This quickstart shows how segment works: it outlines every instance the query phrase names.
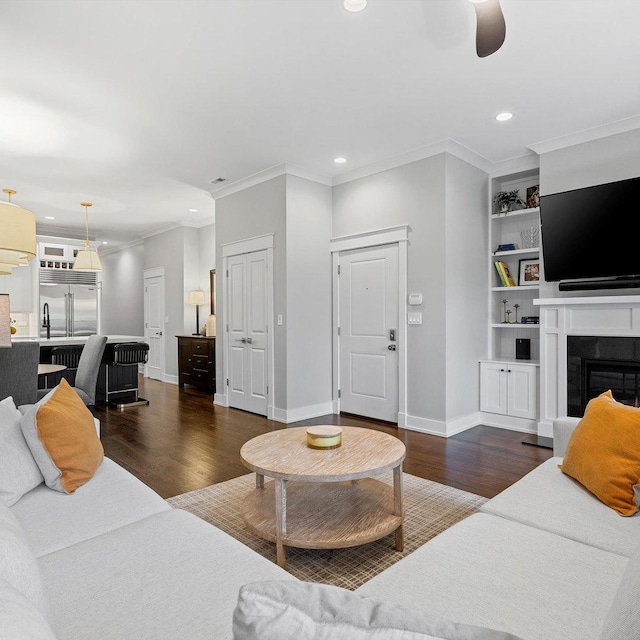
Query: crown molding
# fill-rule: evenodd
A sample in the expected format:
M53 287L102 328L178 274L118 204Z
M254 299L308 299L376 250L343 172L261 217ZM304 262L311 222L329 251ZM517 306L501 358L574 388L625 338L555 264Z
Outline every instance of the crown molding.
M142 245L144 244L144 239L138 237L138 239L117 245L107 247L101 246L99 252L100 256L105 256L122 251L126 249Z
M539 170L539 156L533 152L494 163L493 168L489 175L496 176L528 171Z
M291 175L323 184L328 186L332 186L332 180L330 176L313 172L293 164L286 162L270 167L259 172L236 181L210 192L214 200L228 196L248 188L265 182L283 175Z
M493 170L494 163L465 146L452 139L444 139L429 145L420 147L360 168L335 176L332 183L335 186L418 161L444 153L448 153L488 173Z
M627 118L584 130L579 131L566 135L541 141L527 146L527 148L538 154L542 154L599 139L634 130L640 128L640 115Z

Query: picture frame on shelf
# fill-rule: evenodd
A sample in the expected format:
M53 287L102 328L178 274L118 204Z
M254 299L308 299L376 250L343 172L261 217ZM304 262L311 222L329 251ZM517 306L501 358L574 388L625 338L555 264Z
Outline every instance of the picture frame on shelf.
M534 185L526 188L526 206L529 208L535 208L539 206L539 185Z
M518 282L519 286L537 286L540 282L540 262L538 258L534 259L523 259L519 260L519 275Z

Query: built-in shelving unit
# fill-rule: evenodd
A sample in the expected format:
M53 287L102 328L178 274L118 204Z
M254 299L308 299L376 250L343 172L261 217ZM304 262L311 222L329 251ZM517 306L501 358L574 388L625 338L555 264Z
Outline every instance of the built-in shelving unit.
M496 174L491 177L488 208L490 253L488 257L489 283L488 299L489 311L489 357L480 363L480 382L481 412L485 424L534 433L537 429L540 338L540 324L519 322L522 317L539 316L539 308L532 303L539 295L539 284L524 284L520 278L520 267L528 266L523 261L537 261L539 278L543 277L539 244L540 232L540 211L538 206L529 206L505 213L495 211L494 198L499 191L518 191L521 199L527 203L527 190L539 184L539 170L534 169L510 174ZM517 286L503 286L494 264L497 259L506 264ZM517 359L516 342L520 340L530 341L530 359ZM526 246L521 233L536 229L538 241L535 246ZM498 246L514 243L515 249L498 251Z

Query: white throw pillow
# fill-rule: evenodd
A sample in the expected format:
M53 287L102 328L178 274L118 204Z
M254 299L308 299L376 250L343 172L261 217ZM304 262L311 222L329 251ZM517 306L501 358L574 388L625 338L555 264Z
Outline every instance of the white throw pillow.
M48 607L44 591L39 565L29 544L22 528L12 512L6 505L0 503L0 578L8 583L35 605L42 614L48 618Z
M365 640L518 640L517 637L505 632L453 622L439 617L413 611L397 605L380 601L334 586L290 580L257 582L246 585L241 588L233 619L233 640Z
M0 640L55 640L55 636L49 624L37 607L22 594L5 581L0 579Z
M22 414L16 407L13 398L10 396L0 401L0 501L8 506L12 506L25 494L44 482L44 478L27 444L21 429Z

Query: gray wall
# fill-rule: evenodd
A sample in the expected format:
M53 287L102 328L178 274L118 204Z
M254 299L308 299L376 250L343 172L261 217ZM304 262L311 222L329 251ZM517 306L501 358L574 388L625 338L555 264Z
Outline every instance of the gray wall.
M487 292L489 287L486 260L488 253L488 230L486 206L488 194L488 179L484 172L452 156L448 156L446 162L446 371L447 422L469 415L479 410L479 360L488 354L488 336L486 328L488 321Z
M215 257L216 253L215 240L215 224L210 224L198 229L199 280L199 288L204 291L210 294L210 270L215 268ZM210 310L210 306L205 309L201 309L201 314L204 312L206 320Z
M540 187L542 195L591 186L640 176L640 130L634 130L542 154L540 158ZM559 292L557 283L543 283L540 290L540 297L567 297L603 295L629 295L633 290L620 290Z
M125 335L140 336L144 335L144 309L143 286L144 248L141 244L120 251L101 256L103 270L101 275L102 285L102 297L101 310L102 332L106 335Z
M446 155L442 154L337 186L333 190L333 237L379 229L401 224L409 224L408 271L408 293L422 293L424 304L413 309L423 312L423 324L407 326L407 415L441 421L446 420L446 225ZM485 271L486 257L480 268Z
M287 175L286 210L287 300L287 410L324 404L330 405L332 398L332 296L330 240L332 231L332 187Z
M274 315L282 314L284 318L284 326L277 326L272 317L272 325L274 333L274 360L275 376L274 408L287 409L287 392L286 388L287 370L286 332L288 320L287 316L286 263L286 179L284 175L216 200L216 230L215 237L216 251L216 287L218 294L216 302L216 314L221 326L224 306L222 279L222 247L227 243L272 233L274 234ZM216 354L216 379L223 381L223 346L220 337L223 329L219 327ZM219 387L219 394L227 391Z

